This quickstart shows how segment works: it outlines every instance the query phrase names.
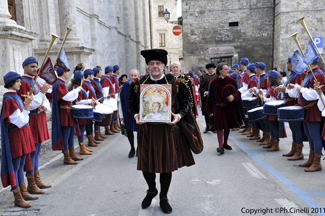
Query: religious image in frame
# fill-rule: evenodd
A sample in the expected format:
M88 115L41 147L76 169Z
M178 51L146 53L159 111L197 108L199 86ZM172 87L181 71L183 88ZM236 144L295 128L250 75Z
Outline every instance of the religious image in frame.
M143 84L140 87L140 121L145 122L160 122L162 123L171 121L171 99L172 101L171 94L171 84Z

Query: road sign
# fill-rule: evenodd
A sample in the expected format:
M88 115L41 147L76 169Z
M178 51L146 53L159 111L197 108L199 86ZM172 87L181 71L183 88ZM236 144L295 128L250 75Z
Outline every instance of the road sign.
M176 36L179 36L181 34L182 30L180 26L174 26L173 30L173 34Z
M323 53L323 37L321 36L319 37L313 37L313 39L318 49L321 54Z

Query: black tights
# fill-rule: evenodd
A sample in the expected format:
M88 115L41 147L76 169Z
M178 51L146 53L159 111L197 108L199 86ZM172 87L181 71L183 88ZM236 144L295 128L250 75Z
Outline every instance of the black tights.
M160 176L160 183L161 187L160 198L161 199L165 197L167 198L167 195L171 181L172 177L172 173L161 173ZM143 171L143 175L147 183L149 188L149 192L154 192L156 189L156 181L155 183L156 174Z
M131 149L135 149L134 144L134 135L133 131L129 130L127 130L127 135L129 142L131 146Z

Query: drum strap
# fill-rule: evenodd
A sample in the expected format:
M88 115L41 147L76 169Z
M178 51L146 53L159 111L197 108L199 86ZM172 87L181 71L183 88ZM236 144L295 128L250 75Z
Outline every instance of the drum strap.
M317 101L312 101L314 102L311 102L305 106L304 107L306 110L310 108L316 104L317 104Z
M284 101L287 103L291 101L295 101L297 99L295 98L284 98Z
M64 109L68 110L66 111L69 112L71 111L69 110L73 109L69 106L66 106L63 105L59 106L59 108Z

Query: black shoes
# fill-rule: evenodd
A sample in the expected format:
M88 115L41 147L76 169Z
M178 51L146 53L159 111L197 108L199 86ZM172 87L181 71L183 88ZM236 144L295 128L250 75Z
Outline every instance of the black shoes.
M227 144L223 144L223 148L228 150L232 150L232 147L231 146Z
M205 130L204 129L203 133L207 133L209 131L209 127L207 126Z
M129 158L133 158L135 154L135 149L133 149L135 148L131 149L128 156Z
M220 147L218 147L217 150L218 153L223 154L224 154L224 148Z
M172 212L172 208L169 204L168 201L169 200L165 197L161 199L160 202L160 207L163 212L167 214L170 214Z
M142 204L142 208L145 209L143 208L148 208L151 204L153 198L158 194L158 190L156 188L154 192L147 191L147 194L145 198L143 199Z

